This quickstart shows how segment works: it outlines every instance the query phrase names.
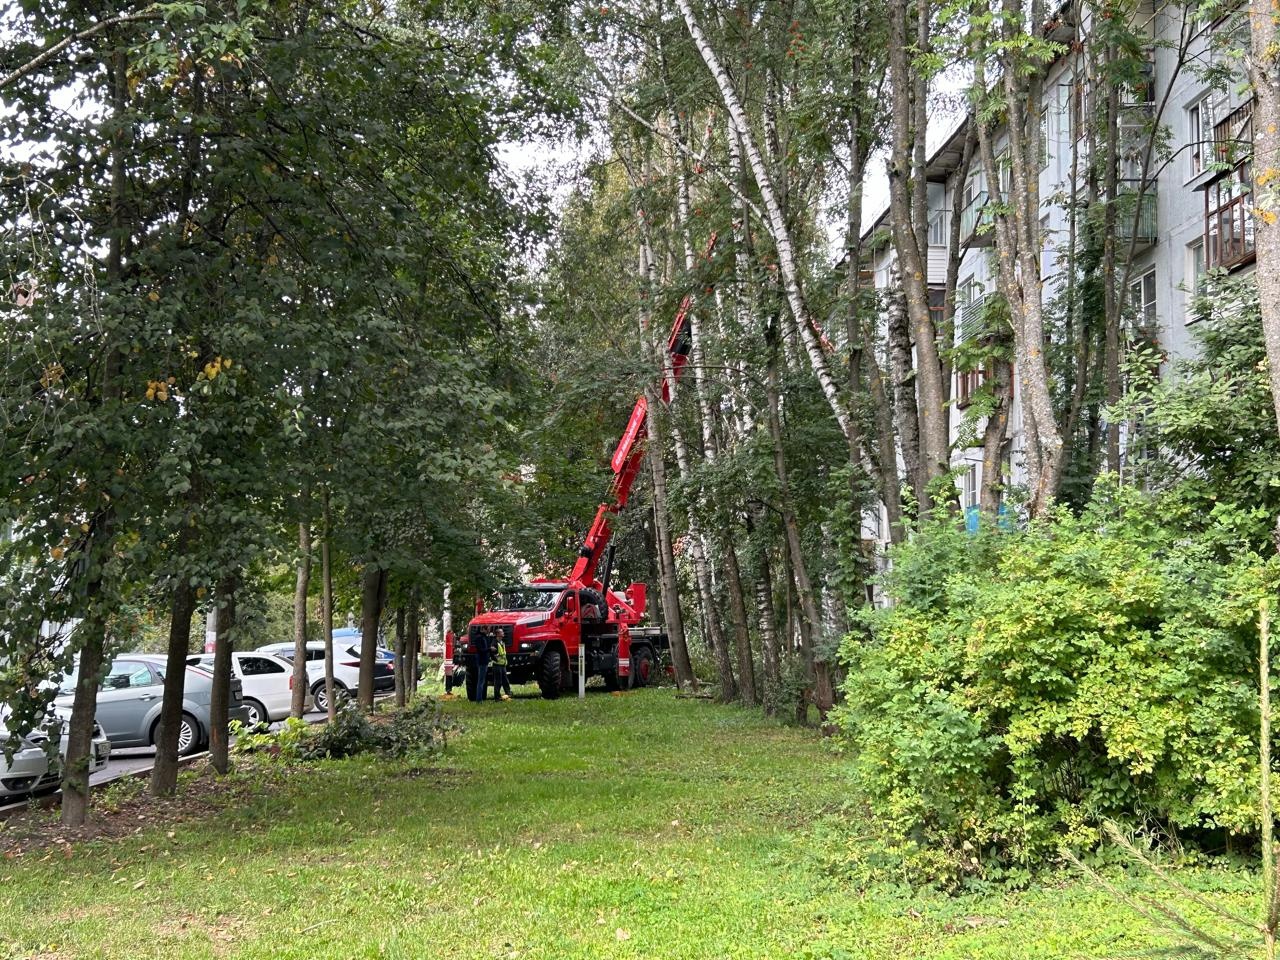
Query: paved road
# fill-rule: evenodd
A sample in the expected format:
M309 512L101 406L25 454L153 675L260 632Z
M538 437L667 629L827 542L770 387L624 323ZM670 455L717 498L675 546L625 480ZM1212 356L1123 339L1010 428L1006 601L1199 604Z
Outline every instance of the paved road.
M97 786L153 766L156 751L151 747L144 748L114 748L106 766L101 770L91 775L91 784ZM0 811L7 812L12 808L25 806L26 800L6 797L0 803ZM304 719L309 722L320 722L327 716L324 712L313 711L304 715ZM42 798L57 795L57 790L46 790L37 795ZM277 729L282 725L279 721L271 725L273 729Z
M154 762L155 752L153 747L143 748L114 748L106 766L101 770L91 776L91 783L95 785L111 781L151 766ZM304 715L304 719L309 722L317 722L325 718L326 714L320 711L313 711ZM271 725L271 730L279 729L283 724L276 722Z

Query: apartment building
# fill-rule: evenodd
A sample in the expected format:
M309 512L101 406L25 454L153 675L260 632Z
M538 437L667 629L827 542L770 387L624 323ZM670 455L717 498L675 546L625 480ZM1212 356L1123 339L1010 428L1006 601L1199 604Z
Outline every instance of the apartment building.
M1175 4L1154 3L1140 19L1151 39L1141 82L1121 90L1118 253L1117 278L1127 285L1129 339L1155 342L1168 362L1194 350L1192 293L1208 270L1246 271L1254 261L1253 224L1248 205L1252 102L1240 79L1210 82L1210 64L1232 70L1232 60L1223 51L1224 31L1239 28L1239 17L1198 20ZM1048 68L1042 88L1039 186L1042 209L1044 303L1051 304L1066 283L1073 218L1079 238L1090 142L1086 119L1093 106L1084 55L1071 40L1089 31L1058 19L1049 30L1068 52ZM984 171L976 155L966 176L960 173L967 131L962 123L932 155L928 163L928 280L936 310L941 314L948 262L948 234L954 209L960 209L960 249L954 330L957 344L975 334L985 298L997 290L988 177L999 177L1006 196L1008 170ZM982 478L981 447L965 447L966 442L981 442L981 422L963 430L969 398L986 377L980 372L954 374L949 414L953 445L952 464L959 474L962 503L974 524ZM887 210L864 235L876 288L888 292L898 281ZM1005 483L1025 483L1021 394L1015 370ZM887 528L882 510L867 516L863 536L886 542ZM1002 147L996 138L997 167Z

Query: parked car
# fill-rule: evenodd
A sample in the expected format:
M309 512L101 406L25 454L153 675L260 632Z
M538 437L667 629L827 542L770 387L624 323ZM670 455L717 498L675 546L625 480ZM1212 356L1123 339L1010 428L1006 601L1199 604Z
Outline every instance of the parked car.
M334 670L335 698L340 701L349 697L358 690L359 678L360 652L358 643L345 646L334 644ZM316 710L326 711L328 706L325 694L324 671L324 643L316 641L306 644L308 680ZM374 664L373 676L375 692L393 690L395 685L393 661L379 657ZM269 644L259 647L256 652L267 653L292 661L294 650L293 642Z
M163 697L163 682L167 659L162 655L131 653L117 656L100 683L95 720L101 725L114 748L155 746ZM178 739L179 755L195 753L208 744L211 729L210 702L213 675L200 667L188 666L185 679L182 718ZM228 719L248 723L248 711L242 703L242 685L240 679L232 676ZM55 705L70 709L77 675L74 670L63 679Z
M241 681L245 706L249 712L249 726L254 727L286 718L291 713L293 681L292 665L289 660L271 654L258 652L233 652L231 659L233 675ZM187 664L201 667L212 673L214 657L211 653L188 656ZM310 701L309 689L305 700Z
M69 710L57 709L52 718L52 722L22 738L16 749L11 761L5 762L4 749L10 736L4 717L0 713L0 798L20 796L57 784L61 780L62 771L58 763L51 763L46 749L53 727L60 729L59 756L65 759L68 747ZM111 748L111 744L101 726L95 722L93 731L90 769L91 773L101 770L107 763Z

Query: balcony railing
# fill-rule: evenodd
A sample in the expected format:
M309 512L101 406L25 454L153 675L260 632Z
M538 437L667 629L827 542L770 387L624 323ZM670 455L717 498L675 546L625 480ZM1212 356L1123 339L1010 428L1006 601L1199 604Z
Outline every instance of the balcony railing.
M988 207L988 196L986 191L981 191L973 197L961 212L961 236L964 241L978 245L989 245L993 240L990 229L980 232L980 228L990 227L992 220Z
M1122 180L1119 184L1118 200L1117 239L1125 244L1131 242L1142 245L1154 244L1158 239L1157 222L1157 197L1154 183L1148 183L1140 193L1141 181L1133 180Z

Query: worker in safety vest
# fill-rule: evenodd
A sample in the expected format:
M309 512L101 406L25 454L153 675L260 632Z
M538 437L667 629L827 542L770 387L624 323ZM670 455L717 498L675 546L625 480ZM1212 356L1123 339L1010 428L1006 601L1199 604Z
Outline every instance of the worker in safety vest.
M505 701L511 699L511 689L507 673L508 654L501 630L494 627L491 636L491 646L493 653L493 699Z

